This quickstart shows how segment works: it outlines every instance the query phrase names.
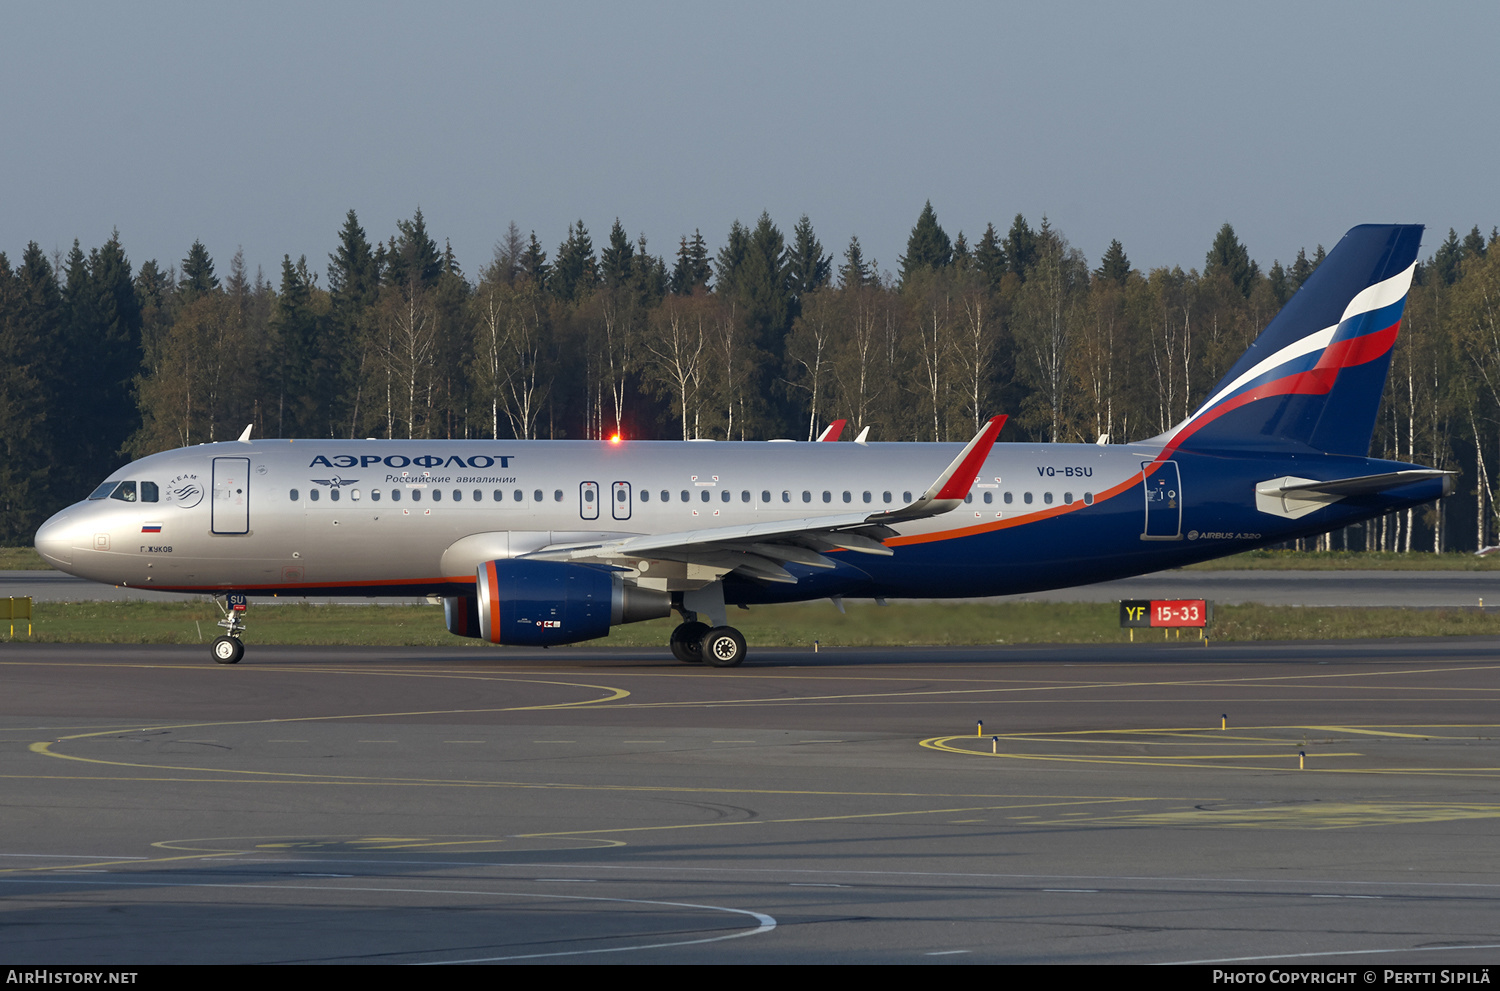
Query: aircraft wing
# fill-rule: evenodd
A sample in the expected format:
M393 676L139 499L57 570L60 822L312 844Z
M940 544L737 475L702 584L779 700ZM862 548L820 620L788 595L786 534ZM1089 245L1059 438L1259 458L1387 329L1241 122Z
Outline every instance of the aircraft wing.
M696 529L663 534L646 534L593 542L548 545L524 557L554 560L588 560L632 566L639 561L675 561L704 565L723 574L732 571L767 581L793 583L797 579L781 565L792 563L818 568L832 568L837 565L823 554L834 549L887 556L894 553L880 541L897 533L889 525L936 516L958 507L971 488L1007 417L1003 415L992 418L916 501L899 509L874 513L848 513Z

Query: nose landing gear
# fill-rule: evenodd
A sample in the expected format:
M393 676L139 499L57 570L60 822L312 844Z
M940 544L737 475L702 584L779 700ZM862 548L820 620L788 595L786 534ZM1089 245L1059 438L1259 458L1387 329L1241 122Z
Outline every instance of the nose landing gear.
M245 649L241 637L246 628L243 616L247 609L247 597L241 593L228 593L213 599L224 617L216 624L225 629L226 634L215 639L211 647L212 656L218 664L237 664L243 657Z

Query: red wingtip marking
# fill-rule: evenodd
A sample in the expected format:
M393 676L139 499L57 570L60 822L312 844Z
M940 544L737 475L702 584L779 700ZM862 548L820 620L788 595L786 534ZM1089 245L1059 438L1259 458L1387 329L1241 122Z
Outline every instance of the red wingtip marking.
M972 448L947 483L936 495L935 499L962 499L972 487L982 466L1007 419L1007 415L1002 414L991 418L972 444Z
M847 422L847 419L835 419L825 430L819 438L820 441L829 442L834 442L838 441Z

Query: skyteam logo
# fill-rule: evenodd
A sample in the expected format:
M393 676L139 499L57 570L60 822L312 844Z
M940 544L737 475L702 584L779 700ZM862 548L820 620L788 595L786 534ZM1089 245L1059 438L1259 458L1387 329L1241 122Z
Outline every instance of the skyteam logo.
M339 454L331 457L320 455L313 458L308 467L349 468L359 467L364 468L379 464L394 468L402 468L413 466L424 468L490 468L494 467L507 468L514 455L475 455L466 459L458 455L443 456L434 454L425 454L412 457L400 454L385 456L374 454L365 455Z
M190 509L196 507L204 497L205 491L203 487L198 481L198 476L194 473L185 473L170 480L165 486L166 494L166 500L173 503L183 509Z

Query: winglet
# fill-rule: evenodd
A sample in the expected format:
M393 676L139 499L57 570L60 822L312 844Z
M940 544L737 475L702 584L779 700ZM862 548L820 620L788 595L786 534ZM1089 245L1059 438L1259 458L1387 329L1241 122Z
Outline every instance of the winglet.
M845 419L836 419L830 423L830 425L822 431L816 439L820 442L831 442L838 441L842 431L847 422Z
M924 518L941 514L956 508L971 489L1007 418L1004 414L991 418L961 452L916 501L901 509L873 515L866 522L885 523Z

